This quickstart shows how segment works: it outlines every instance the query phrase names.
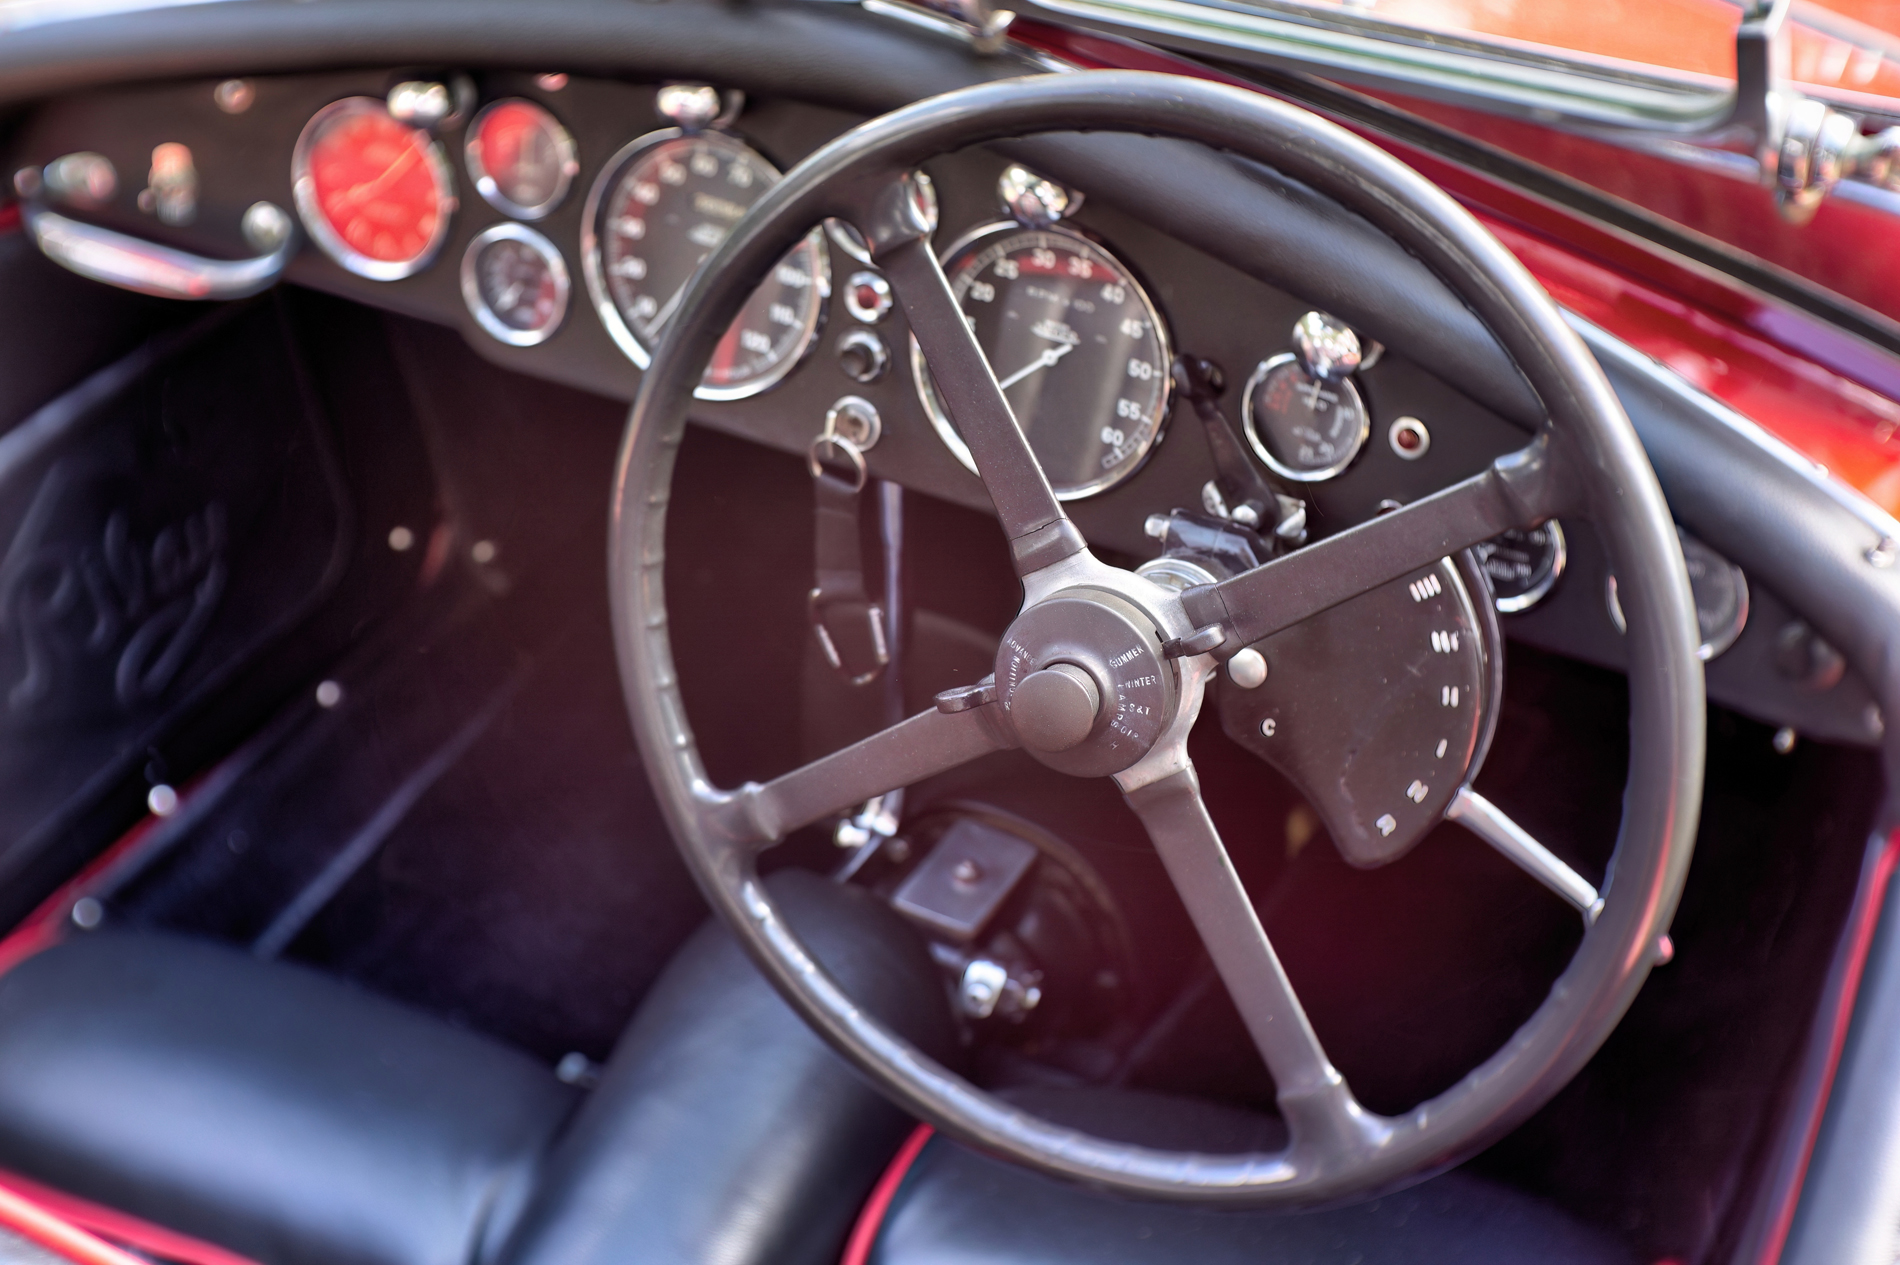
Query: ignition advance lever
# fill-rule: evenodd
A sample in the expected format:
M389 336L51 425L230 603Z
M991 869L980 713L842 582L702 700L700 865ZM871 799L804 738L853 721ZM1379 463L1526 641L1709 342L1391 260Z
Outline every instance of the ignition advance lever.
M1203 505L1207 512L1251 530L1268 531L1287 548L1305 542L1306 508L1303 501L1275 492L1248 458L1236 433L1216 403L1225 390L1225 376L1219 365L1208 359L1179 355L1172 364L1173 384L1200 419L1217 475L1203 490Z

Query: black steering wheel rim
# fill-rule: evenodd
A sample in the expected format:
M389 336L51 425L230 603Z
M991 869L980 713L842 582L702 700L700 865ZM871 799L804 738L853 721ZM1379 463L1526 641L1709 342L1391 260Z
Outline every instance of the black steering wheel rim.
M1565 1083L1606 1038L1644 980L1681 889L1693 840L1703 764L1703 694L1693 603L1669 512L1639 443L1601 371L1535 281L1477 222L1418 174L1342 129L1294 106L1219 84L1139 72L1094 72L996 82L924 101L867 123L805 159L757 204L693 281L630 413L614 484L610 585L622 676L635 731L670 824L708 899L781 992L817 1031L901 1104L954 1136L1042 1171L1128 1194L1219 1203L1306 1207L1396 1188L1449 1166L1514 1126ZM1108 129L1192 140L1270 165L1338 200L1411 249L1459 293L1501 342L1544 403L1550 419L1528 450L1497 466L1489 496L1527 517L1573 514L1593 521L1620 577L1630 661L1631 759L1623 820L1601 913L1541 1008L1505 1045L1459 1083L1405 1116L1376 1122L1342 1091L1314 1128L1345 1132L1273 1155L1229 1156L1166 1152L1106 1141L1032 1117L951 1074L857 1009L799 944L755 874L757 847L801 820L751 787L724 793L706 782L675 680L662 589L665 517L671 470L703 365L756 282L811 226L832 215L854 221L876 245L916 236L902 175L940 153L1013 136ZM1081 545L1047 523L1018 540L1018 573L1042 575ZM1162 780L1124 791L1154 828L1139 799L1179 816ZM948 724L927 713L906 725L935 733ZM988 749L961 729L970 757Z

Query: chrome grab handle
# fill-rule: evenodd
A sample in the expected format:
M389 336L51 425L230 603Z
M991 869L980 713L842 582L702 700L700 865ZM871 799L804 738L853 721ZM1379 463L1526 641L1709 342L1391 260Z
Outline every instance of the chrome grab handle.
M246 229L253 230L253 220L266 221L264 239L276 238L277 245L266 254L236 261L214 260L68 218L30 199L23 201L21 218L46 257L82 276L128 290L164 298L195 300L228 300L248 297L272 286L284 272L299 243L286 215L269 204L258 203L246 216ZM258 214L259 208L268 206L277 218ZM257 238L261 234L247 230L247 236Z

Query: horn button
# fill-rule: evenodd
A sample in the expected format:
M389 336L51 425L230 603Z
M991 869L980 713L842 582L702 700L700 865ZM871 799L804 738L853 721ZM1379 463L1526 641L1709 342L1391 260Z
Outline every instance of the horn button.
M1075 776L1106 776L1129 768L1151 749L1172 717L1176 693L1174 667L1164 657L1153 621L1129 601L1105 590L1081 588L1066 591L1022 613L1002 640L996 659L997 694L1023 748L1044 764Z

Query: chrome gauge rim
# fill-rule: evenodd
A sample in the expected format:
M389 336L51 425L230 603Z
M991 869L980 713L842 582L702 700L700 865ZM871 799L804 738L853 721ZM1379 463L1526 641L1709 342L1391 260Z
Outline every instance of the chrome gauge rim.
M337 263L355 275L378 281L393 281L415 275L434 261L448 237L451 220L459 205L454 193L452 168L437 141L427 141L422 152L438 188L436 228L424 250L410 260L377 260L353 248L334 230L320 204L310 170L310 150L319 134L334 121L355 113L387 114L387 104L377 97L359 96L343 98L320 109L307 121L294 146L292 158L293 199L308 235Z
M1148 320L1158 347L1157 369L1163 382L1150 416L1142 419L1147 435L1114 470L1099 478L1081 484L1053 487L1059 501L1081 500L1111 490L1139 472L1160 442L1172 405L1172 345L1169 329L1146 287L1121 257L1101 243L1063 226L1029 227L1013 220L983 224L953 241L940 255L949 276L949 261L992 238L1039 233L1063 238L1085 253L1103 259L1125 278ZM935 431L948 450L972 474L979 473L968 446L954 428L932 384L928 367L916 338L910 338L910 354L916 390Z
M1243 387L1241 401L1244 434L1253 453L1276 474L1291 481L1304 483L1319 482L1333 478L1350 466L1364 448L1370 433L1370 413L1351 379L1343 379L1335 384L1352 399L1359 412L1360 425L1341 457L1323 468L1302 469L1288 465L1277 457L1258 432L1253 405L1254 390L1276 369L1285 364L1297 364L1297 358L1292 352L1283 352L1262 361Z
M667 128L648 133L626 144L605 163L591 185L583 210L581 233L582 270L590 301L611 338L634 365L643 370L650 366L653 350L643 343L620 313L607 281L600 216L630 167L648 150L687 135L679 128ZM697 399L727 401L751 397L775 386L809 356L821 333L830 298L830 268L823 227L817 227L805 239L812 247L815 301L799 326L797 348L780 359L769 372L736 385L721 387L702 384L695 392ZM742 140L720 131L695 134L702 139L751 152L771 174L768 186L783 174Z
M534 221L546 217L565 199L579 170L576 146L571 135L552 113L538 103L525 98L507 98L490 103L477 113L467 129L464 147L464 160L470 178L480 196L492 206L515 219ZM548 197L534 204L519 203L505 195L487 167L484 157L481 138L483 124L499 107L529 107L539 116L555 146L557 165L556 184Z
M560 252L549 239L537 231L520 224L505 223L493 226L475 237L464 252L460 272L461 289L466 305L484 331L505 344L524 347L537 345L547 340L562 324L568 307L571 285L568 268ZM520 329L507 323L493 310L482 290L479 269L480 256L487 246L499 240L511 240L523 243L541 257L555 286L554 312L544 324L530 329Z
M1513 614L1525 612L1537 605L1554 587L1567 566L1567 544L1560 523L1553 518L1543 526L1549 535L1552 560L1548 571L1533 585L1522 593L1508 596L1494 595L1494 607L1502 614Z

